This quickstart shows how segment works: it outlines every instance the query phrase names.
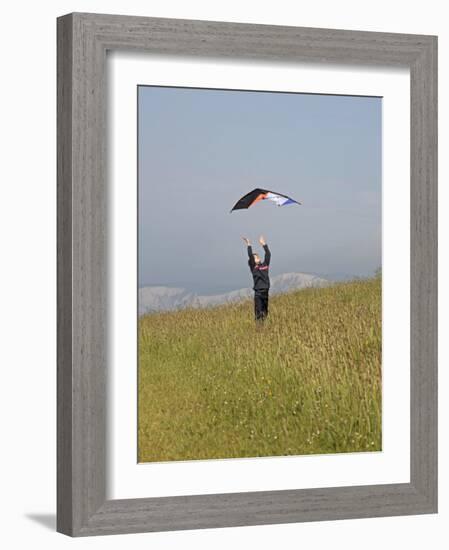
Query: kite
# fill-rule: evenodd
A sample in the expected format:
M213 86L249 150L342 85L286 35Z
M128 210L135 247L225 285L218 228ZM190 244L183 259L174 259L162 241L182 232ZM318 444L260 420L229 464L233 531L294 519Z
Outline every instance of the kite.
M246 209L255 204L259 201L264 200L269 200L273 202L279 206L283 206L291 204L302 204L297 201L285 195L264 189L257 188L240 198L231 210L231 212L235 210Z

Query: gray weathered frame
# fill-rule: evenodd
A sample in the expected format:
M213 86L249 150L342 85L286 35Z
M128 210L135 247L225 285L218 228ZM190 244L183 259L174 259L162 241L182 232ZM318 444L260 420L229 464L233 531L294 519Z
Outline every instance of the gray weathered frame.
M430 36L318 29L75 13L58 18L58 438L57 530L75 536L233 526L432 513L437 511L437 37ZM106 51L123 49L164 54L344 63L375 64L409 67L411 74L411 459L411 482L399 484L119 500L106 500L106 387L107 255L106 120Z

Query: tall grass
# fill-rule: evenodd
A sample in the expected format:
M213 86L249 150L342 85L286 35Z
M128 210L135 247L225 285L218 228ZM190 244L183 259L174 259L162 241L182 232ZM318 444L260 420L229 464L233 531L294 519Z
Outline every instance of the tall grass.
M312 288L274 297L270 301L270 316L261 328L254 325L252 301L208 309L193 309L147 315L139 320L138 454L140 462L156 461L371 451L381 449L381 278L337 284L323 288Z

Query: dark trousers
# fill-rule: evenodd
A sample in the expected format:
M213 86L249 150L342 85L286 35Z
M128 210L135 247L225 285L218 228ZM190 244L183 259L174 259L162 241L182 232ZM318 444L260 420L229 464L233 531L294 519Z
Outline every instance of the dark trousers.
M269 291L267 290L256 290L254 295L255 317L256 321L263 321L268 315L268 311Z

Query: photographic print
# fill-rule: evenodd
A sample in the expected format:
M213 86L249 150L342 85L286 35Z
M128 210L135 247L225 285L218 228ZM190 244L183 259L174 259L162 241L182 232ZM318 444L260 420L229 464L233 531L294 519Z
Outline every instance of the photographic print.
M382 445L382 102L381 97L146 86L137 89L138 154L138 462L239 458L381 451Z

